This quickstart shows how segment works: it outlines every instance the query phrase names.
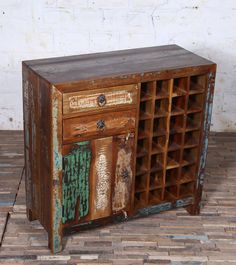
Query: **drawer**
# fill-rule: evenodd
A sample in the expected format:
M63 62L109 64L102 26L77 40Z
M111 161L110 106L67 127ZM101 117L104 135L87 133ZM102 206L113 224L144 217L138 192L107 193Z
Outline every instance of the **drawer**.
M80 113L88 111L93 111L93 110L97 111L101 109L115 108L123 106L131 105L135 105L137 101L138 92L138 88L137 84L119 86L101 89L84 91L69 93L63 93L63 114Z
M72 141L76 139L77 141L85 139L89 139L93 138L102 137L120 134L120 133L124 133L130 130L134 130L135 126L136 114L136 109L131 110L119 112L113 112L94 115L89 116L85 116L67 119L63 119L63 141Z

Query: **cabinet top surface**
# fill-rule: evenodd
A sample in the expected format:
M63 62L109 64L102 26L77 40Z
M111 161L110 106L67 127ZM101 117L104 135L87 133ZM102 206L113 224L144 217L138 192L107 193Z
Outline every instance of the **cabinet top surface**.
M52 58L24 61L23 64L28 66L35 72L52 84L60 84L85 80L98 79L106 77L115 77L132 74L137 75L150 72L154 72L200 66L209 65L215 64L214 63L176 45L167 45L163 46L132 49L108 52L88 54L72 56L68 56Z

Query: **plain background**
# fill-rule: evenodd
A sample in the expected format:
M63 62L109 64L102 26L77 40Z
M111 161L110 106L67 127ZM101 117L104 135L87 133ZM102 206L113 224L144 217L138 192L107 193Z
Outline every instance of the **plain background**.
M215 62L218 66L212 124L212 131L236 131L236 93L235 89L236 77L236 0L230 0L102 0L0 0L0 129L22 129L21 60L31 59L115 50L139 47L162 45L175 43Z

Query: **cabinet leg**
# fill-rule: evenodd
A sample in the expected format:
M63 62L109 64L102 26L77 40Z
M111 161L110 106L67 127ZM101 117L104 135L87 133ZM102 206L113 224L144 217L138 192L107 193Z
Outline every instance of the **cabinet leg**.
M53 255L54 254L59 253L62 249L62 235L57 234L59 233L55 233L51 232L53 233L48 233L48 246L50 249Z
M37 216L35 215L31 209L27 208L26 211L27 217L29 221L32 221L37 220Z
M190 215L199 215L200 213L200 208L199 204L195 205L197 204L192 204L185 207L185 208Z
M202 185L199 185L198 189L197 189L195 194L193 203L192 204L185 207L187 211L190 215L199 215L200 213L201 205L202 189Z

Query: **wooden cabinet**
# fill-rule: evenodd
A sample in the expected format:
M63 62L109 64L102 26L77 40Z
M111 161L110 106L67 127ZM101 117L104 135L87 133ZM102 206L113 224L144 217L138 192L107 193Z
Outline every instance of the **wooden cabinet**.
M30 221L38 219L47 231L49 238L49 246L54 254L62 249L61 239L64 234L114 221L122 221L183 206L192 214L199 214L212 106L216 64L175 45L75 56L27 61L23 62L23 79L26 191L27 214Z

